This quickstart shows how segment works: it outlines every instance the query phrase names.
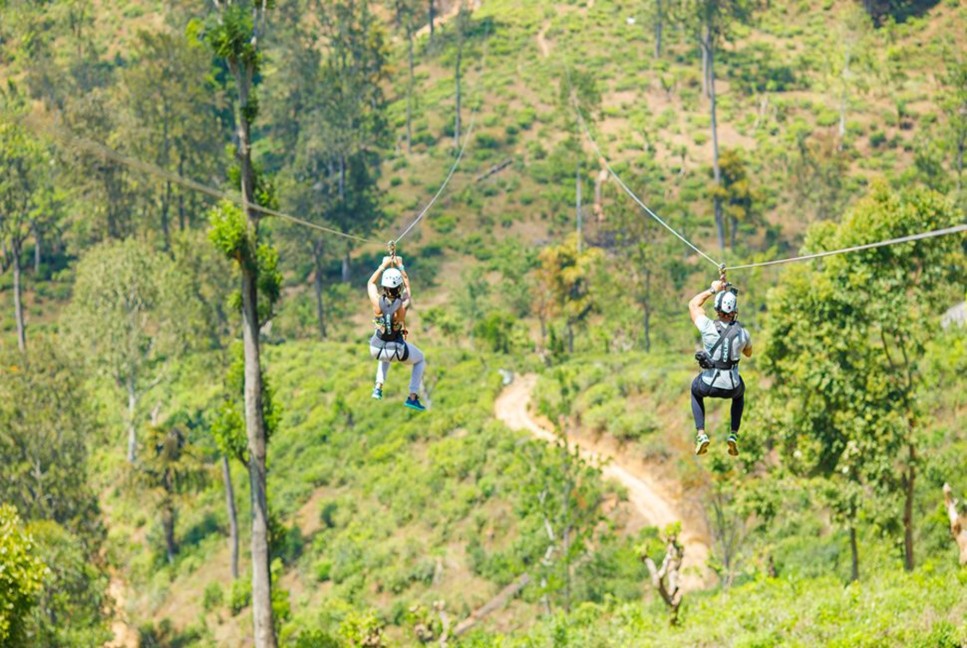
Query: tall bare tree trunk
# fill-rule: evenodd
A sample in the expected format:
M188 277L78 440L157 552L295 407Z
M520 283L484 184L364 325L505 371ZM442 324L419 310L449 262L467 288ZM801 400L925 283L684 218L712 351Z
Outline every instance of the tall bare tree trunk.
M166 547L166 556L169 564L173 564L177 550L177 546L175 542L175 527L177 514L173 505L169 502L162 506L162 524Z
M406 31L408 46L408 66L409 74L407 84L406 123L406 136L407 154L412 153L412 111L414 84L415 79L414 68L414 37L412 25L407 21Z
M314 268L314 279L313 283L316 302L317 319L319 330L320 338L324 340L327 336L326 322L325 317L323 294L323 276L322 257L324 249L324 244L321 239L317 239L312 245Z
M646 353L650 353L650 320L651 312L650 289L651 270L645 270L645 288L643 305L644 344Z
M15 315L17 333L18 347L21 353L26 354L26 344L24 310L22 300L22 280L21 269L22 243L14 239L11 246L13 259L12 267L13 273L13 291Z
M713 44L710 27L706 24L704 36L703 49L706 53L708 69L708 82L713 150L713 172L716 189L720 191L722 184L721 171L719 163L719 151L717 129L716 103ZM724 216L721 201L717 190L714 200L714 214L718 237L720 252L725 252Z
M857 535L855 526L851 522L849 529L851 556L851 582L855 582L859 580L859 561Z
M161 222L163 238L164 251L170 250L171 245L171 241L169 217L169 213L172 194L172 185L170 181L166 181L164 197L162 201L161 218Z
M913 527L913 504L916 473L916 452L915 447L911 442L908 446L908 465L903 480L904 494L905 498L903 519L904 529L904 567L906 571L914 571L915 565Z
M432 45L433 44L435 13L435 0L428 0L428 12L427 12L429 27L429 44Z
M239 533L237 511L234 495L234 491L228 455L222 454L222 465L223 477L225 485L227 512L229 517L230 533L231 574L233 580L237 580L239 576L239 569L238 565L239 557Z
M186 228L186 211L184 203L184 193L181 191L178 192L178 209L179 229L183 232ZM178 172L179 176L184 177L184 160L180 158L178 166Z
M257 269L241 263L244 365L244 397L252 510L253 514L251 544L252 566L252 601L255 644L257 648L275 648L277 644L271 605L271 582L268 537L268 522L266 454L266 440L262 398L263 389L260 359L257 280ZM258 212L250 207L254 202L254 170L252 166L250 144L250 126L247 117L251 75L247 69L235 70L238 83L239 103L236 113L238 126L238 145L236 154L241 168L241 190L246 210L250 236L257 241Z
M709 51L704 42L701 49L702 53L702 96L709 97Z
M656 36L655 47L655 58L660 58L662 49L662 36L664 16L664 9L662 0L656 0L655 38Z
M348 246L347 247L342 258L341 273L341 278L343 283L348 283L351 279L351 265L350 250Z
M583 224L582 219L582 190L580 170L580 161L577 162L576 169L576 224L577 246L577 252L579 256L582 251L582 247L583 243L582 238L582 228Z
M956 190L959 194L962 188L962 180L964 165L965 152L967 152L967 137L961 136L957 143L957 171ZM967 111L967 105L962 109Z
M34 251L34 272L35 276L39 276L42 256L42 235L39 228L36 224L31 226L35 244Z
M127 458L130 464L135 462L137 447L136 417L138 401L138 397L135 378L133 374L129 374L126 378L125 382L128 398L127 423L128 429L128 443Z
M456 103L455 110L454 144L455 150L459 150L460 146L461 120L461 67L464 41L463 32L462 15L457 17L457 23L459 32L455 71L455 83L456 87L455 102ZM460 12L464 11L461 7Z

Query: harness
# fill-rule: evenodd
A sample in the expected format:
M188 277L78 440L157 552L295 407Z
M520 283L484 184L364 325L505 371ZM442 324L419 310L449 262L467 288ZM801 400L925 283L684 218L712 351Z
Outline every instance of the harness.
M713 384L718 375L718 371L730 371L740 364L738 360L731 360L732 343L743 329L736 320L727 324L716 320L715 325L719 335L718 339L709 351L701 350L695 353L695 357L702 369L710 370L715 369L716 373L713 377ZM721 358L715 359L716 351L723 346Z
M738 360L732 361L731 357L732 343L735 339L742 331L742 327L735 321L725 324L720 321L716 321L715 325L719 333L719 338L708 353L710 361L711 367L718 370L731 370L739 364ZM722 354L722 359L716 360L715 355L716 350L725 344Z
M409 355L409 348L405 341L405 331L401 322L394 325L393 318L395 314L403 305L402 299L396 298L391 302L384 296L380 296L379 305L381 313L374 318L375 334L384 344L378 356L379 360L390 360L395 359L401 362L406 361Z

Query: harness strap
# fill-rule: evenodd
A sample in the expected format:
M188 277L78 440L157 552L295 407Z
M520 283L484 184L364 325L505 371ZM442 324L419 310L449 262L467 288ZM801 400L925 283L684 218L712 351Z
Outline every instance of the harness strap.
M712 378L713 385L717 379L719 372L725 370L730 371L738 365L738 361L731 361L732 343L742 330L740 325L733 321L726 325L720 324L722 323L716 320L715 325L719 332L719 338L712 347L709 352L709 357L716 371ZM723 347L722 355L722 359L715 359L715 352L719 347ZM734 386L734 380L730 374L730 379Z

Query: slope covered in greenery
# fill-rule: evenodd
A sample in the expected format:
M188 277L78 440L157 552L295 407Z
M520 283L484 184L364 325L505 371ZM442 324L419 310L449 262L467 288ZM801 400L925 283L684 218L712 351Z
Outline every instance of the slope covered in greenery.
M711 407L712 454L694 458L687 402L696 336L684 305L717 274L714 267L641 212L603 168L574 106L615 172L674 228L716 260L738 263L827 250L962 224L964 217L963 155L967 147L967 10L957 1L698 2L484 0L462 12L454 1L289 0L272 3L264 24L247 23L248 2L232 24L257 36L255 100L242 106L222 9L196 2L0 1L0 451L0 502L10 571L0 599L0 645L89 646L116 639L146 646L245 645L252 639L251 495L243 417L239 271L256 272L264 374L273 613L283 646L415 645L437 640L524 576L529 583L451 645L964 645L967 586L942 504L941 484L967 499L963 328L939 326L944 311L964 301L967 249L962 233L805 264L731 272L756 353L741 366L750 391L738 462L725 458L726 404ZM629 497L571 450L530 439L494 420L502 370L539 373L533 408L562 433L605 443L658 479L710 544L707 590L685 592L680 626L674 627L641 559L662 557L670 529L629 530ZM408 367L393 367L383 402L370 399L374 368L365 344L371 329L364 285L390 237L401 233L439 189L463 142L467 147L441 199L398 245L413 283L412 340L427 352L426 415L402 409ZM250 230L241 211L177 180L176 175L229 194L239 187L246 155L237 149L240 121L251 122L254 202L317 226L268 215ZM701 6L714 11L714 84L703 76ZM238 513L239 575L232 573L232 501Z

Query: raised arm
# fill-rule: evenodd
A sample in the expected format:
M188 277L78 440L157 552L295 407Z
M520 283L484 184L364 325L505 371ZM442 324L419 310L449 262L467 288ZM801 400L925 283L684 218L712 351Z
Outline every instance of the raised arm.
M697 294L690 300L688 305L690 316L693 322L696 323L698 318L705 315L704 308L704 304L717 292L724 289L724 282L720 281L713 281L709 290L705 290Z
M388 267L389 263L385 258L384 260L371 276L367 284L367 292L376 315L380 315L379 300L379 291L377 283L382 272Z
M399 265L403 279L404 290L406 295L407 295L407 299L403 302L403 306L407 309L410 305L412 300L412 296L410 284L407 273L403 268L402 262L401 261Z

